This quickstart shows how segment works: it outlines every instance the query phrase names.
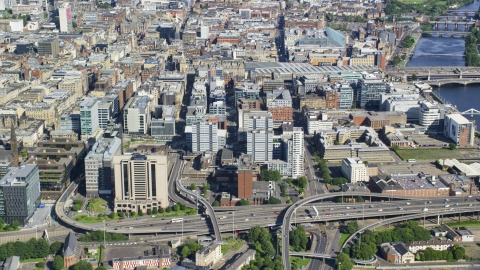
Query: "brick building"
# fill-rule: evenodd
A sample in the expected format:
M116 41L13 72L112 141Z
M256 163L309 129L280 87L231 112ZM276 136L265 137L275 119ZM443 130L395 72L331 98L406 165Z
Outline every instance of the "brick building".
M446 186L443 182L439 181L433 176L428 176L422 173L416 174L400 174L389 176L375 176L370 178L370 189L372 192L376 192L384 194L389 194L393 196L407 196L430 197L446 197L450 196L450 188Z

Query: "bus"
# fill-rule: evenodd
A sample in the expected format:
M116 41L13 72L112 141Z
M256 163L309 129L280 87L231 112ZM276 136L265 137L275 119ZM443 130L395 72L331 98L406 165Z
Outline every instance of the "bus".
M183 220L183 218L175 218L177 219L172 219L172 223L182 222Z
M412 163L416 162L416 159L408 159L407 162Z

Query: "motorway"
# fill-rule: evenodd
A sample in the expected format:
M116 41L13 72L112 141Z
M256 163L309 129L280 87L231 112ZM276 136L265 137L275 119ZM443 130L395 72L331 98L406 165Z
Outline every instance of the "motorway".
M308 231L312 234L313 238L312 237L313 243L311 244L315 246L315 250L313 250L314 253L321 254L325 254L327 246L327 238L325 234L318 233L318 231L312 231ZM312 259L309 264L308 267L309 270L317 270L322 268L323 263L322 259L316 258L312 258Z
M297 218L296 210L308 210L312 214L310 203L323 199L329 199L342 195L339 193L329 193L310 197L302 200L288 208L285 214L282 227L282 259L286 269L290 269L289 233L286 233L292 223L299 223L319 221L323 222L350 219L361 219L375 217L396 216L401 215L400 220L406 220L406 216L414 214L416 218L431 216L439 216L466 213L476 212L476 198L448 198L449 201L437 197L421 199L417 197L396 196L396 199L408 199L413 201L394 201L379 203L357 204L338 204L332 203L320 204L322 203L314 204L319 213L319 217L310 217L308 216ZM365 196L380 197L388 200L391 195L364 193L350 193L344 192L342 196Z

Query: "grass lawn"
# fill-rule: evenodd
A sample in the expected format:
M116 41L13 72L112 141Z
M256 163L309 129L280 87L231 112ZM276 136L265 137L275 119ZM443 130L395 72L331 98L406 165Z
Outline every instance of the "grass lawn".
M95 199L90 200L88 207L87 205L87 210L91 211L92 207L95 212L105 212L107 209L108 202L102 199L98 199L94 198Z
M394 226L390 226L390 228L389 228L385 226L382 226L375 228L374 232L375 231L379 231L379 232L383 231L392 230L394 229Z
M471 220L469 221L465 221L457 222L445 223L448 225L452 227L469 226L480 226L480 221Z
M22 263L33 263L44 262L44 258L32 258L34 259L29 259L19 261Z
M303 265L304 266L306 267L310 261L310 259L308 258L303 259L296 257L291 257L291 264L295 264L297 269L302 269Z
M76 215L74 218L75 221L82 223L89 224L94 223L98 223L103 222L103 218L98 218L96 215L95 217L89 216L86 214L79 214L81 215ZM118 218L112 219L108 217L105 217L105 222L114 221L118 220Z
M227 238L229 239L225 240L224 241L221 248L222 254L224 254L224 255L230 250L236 250L238 249L246 243L244 240L236 238L237 239Z
M187 208L186 210L173 211L173 210L169 213L165 212L163 213L159 213L155 215L157 219L158 218L170 217L181 216L196 215L198 210L194 209Z
M458 149L454 150L444 149L401 149L396 152L403 160L413 159L422 160L427 160L450 159L461 159L473 151L467 149L463 150Z
M342 233L342 234L339 241L339 246L341 247L345 242L351 235L352 234L348 234Z

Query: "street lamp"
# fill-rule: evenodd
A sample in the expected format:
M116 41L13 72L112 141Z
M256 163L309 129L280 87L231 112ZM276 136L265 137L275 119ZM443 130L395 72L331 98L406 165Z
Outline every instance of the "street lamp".
M234 214L235 212L234 211L232 212L233 216L233 232L232 239L236 238L235 237L235 231L234 218Z
M424 222L423 226L425 227L425 226L426 212L425 214L426 210L426 200L425 202L425 206L423 210L424 214Z
M104 228L104 248L106 245L106 232L105 223L105 219L103 220Z

